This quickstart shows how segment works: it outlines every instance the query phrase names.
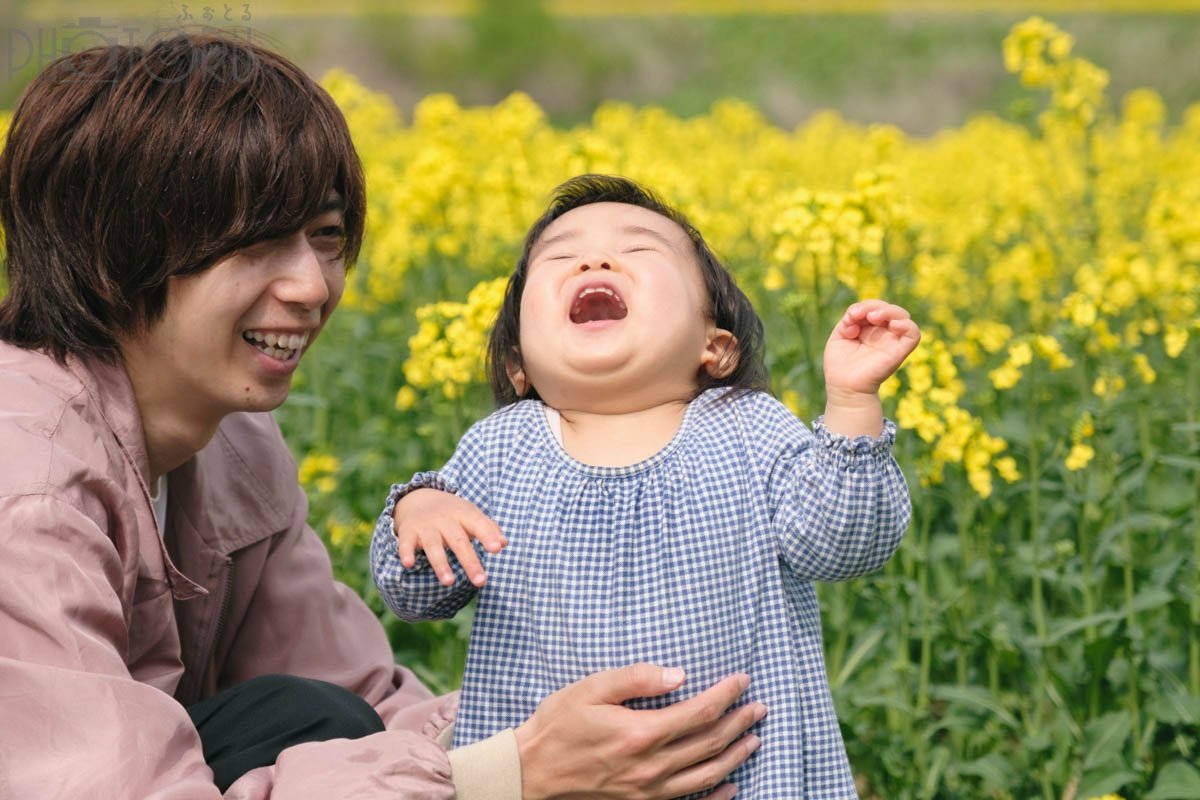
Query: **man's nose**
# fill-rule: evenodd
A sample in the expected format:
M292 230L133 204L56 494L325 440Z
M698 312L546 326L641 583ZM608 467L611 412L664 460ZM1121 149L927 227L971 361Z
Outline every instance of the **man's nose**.
M281 280L277 282L277 295L281 301L307 310L319 310L330 299L331 293L329 284L320 255L306 236L301 235L281 256L284 260Z

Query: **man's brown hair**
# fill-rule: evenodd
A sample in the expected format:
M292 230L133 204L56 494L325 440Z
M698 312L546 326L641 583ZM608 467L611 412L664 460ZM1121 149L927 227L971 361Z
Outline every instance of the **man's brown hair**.
M47 66L27 87L15 111L0 161L0 222L4 226L9 293L0 304L0 338L23 347L45 349L61 361L69 354L117 358L119 337L155 322L166 305L168 278L199 273L245 246L294 234L319 214L334 191L344 204L343 258L352 265L361 245L365 211L364 179L344 118L328 94L297 66L269 50L228 35L177 35L147 46L114 45L64 56Z

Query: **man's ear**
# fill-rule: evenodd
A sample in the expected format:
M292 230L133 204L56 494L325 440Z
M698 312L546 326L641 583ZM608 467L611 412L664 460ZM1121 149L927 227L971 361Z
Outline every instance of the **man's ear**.
M719 380L725 378L737 368L739 360L739 352L737 339L729 330L714 328L709 334L706 347L701 359L701 367L713 378Z
M528 389L528 382L523 367L520 361L519 353L515 351L510 355L506 362L506 373L515 393L519 397L523 397L526 393Z

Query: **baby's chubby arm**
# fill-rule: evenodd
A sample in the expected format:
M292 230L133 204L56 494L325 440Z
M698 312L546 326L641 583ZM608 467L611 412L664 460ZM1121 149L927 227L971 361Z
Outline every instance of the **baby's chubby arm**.
M508 542L496 524L482 511L487 495L483 474L469 444L463 443L441 471L419 473L407 484L394 486L374 531L370 559L374 581L387 605L400 617L409 621L452 617L487 580L480 558L484 552L498 553Z
M450 618L467 603L486 580L476 545L497 553L507 543L497 526L469 501L443 489L414 488L410 485L393 487L387 504L376 525L370 555L373 579L388 607L401 618L409 621ZM420 473L414 481L430 477L433 473Z
M453 553L470 581L476 587L484 586L487 577L471 541L477 541L489 553L496 553L509 543L498 525L469 501L452 493L432 488L416 489L399 499L392 513L398 555L401 565L410 570L417 564L417 552L423 552L430 567L444 586L454 586L455 577L446 551Z
M852 438L863 435L877 438L883 430L882 405L878 393L880 385L895 372L920 341L920 330L904 308L878 299L868 299L852 304L835 326L826 344L824 355L824 371L826 386L825 426L831 432Z
M768 488L772 518L782 558L793 574L806 580L842 580L872 572L883 565L898 545L910 518L910 503L903 475L890 452L895 429L890 423L885 427L878 387L894 372L919 342L919 331L904 309L880 300L864 300L852 305L838 322L828 340L824 360L827 383L826 415L814 425L814 433L788 438L769 467Z

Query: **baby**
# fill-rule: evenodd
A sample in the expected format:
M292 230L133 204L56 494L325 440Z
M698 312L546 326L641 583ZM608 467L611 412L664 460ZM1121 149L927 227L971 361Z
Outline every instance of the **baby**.
M815 580L841 580L878 570L896 550L911 516L907 486L891 452L896 426L883 418L878 389L918 344L919 329L902 308L875 299L853 303L836 325L824 349L827 408L810 430L767 393L760 319L703 239L682 215L636 184L620 177L584 175L560 185L546 212L531 226L488 345L492 386L500 409L468 430L445 467L394 487L375 530L371 555L374 578L389 607L406 620L447 618L478 595L454 744L467 744L524 721L546 695L590 673L642 660L681 667L689 681L671 694L639 701L640 707L663 707L737 671L753 679L743 702L760 702L770 709L754 730L762 745L730 778L746 798L852 798L857 796L825 673ZM406 510L422 488L451 492L473 503L482 514L414 514Z

